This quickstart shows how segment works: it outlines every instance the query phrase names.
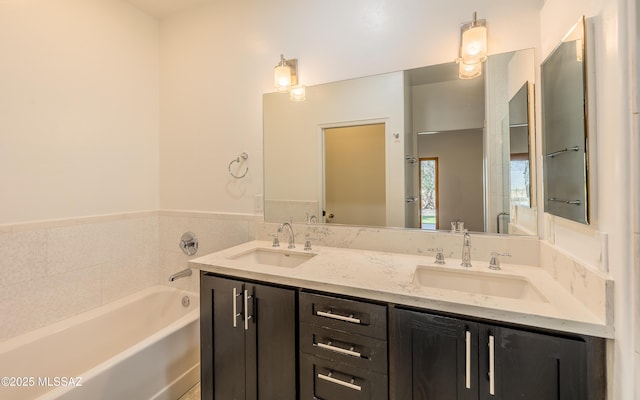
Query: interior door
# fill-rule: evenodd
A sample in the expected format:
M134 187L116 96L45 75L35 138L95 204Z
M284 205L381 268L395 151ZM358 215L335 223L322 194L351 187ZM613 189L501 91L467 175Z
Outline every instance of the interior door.
M324 129L324 180L325 222L332 223L359 225L386 226L385 124L376 124L330 128Z

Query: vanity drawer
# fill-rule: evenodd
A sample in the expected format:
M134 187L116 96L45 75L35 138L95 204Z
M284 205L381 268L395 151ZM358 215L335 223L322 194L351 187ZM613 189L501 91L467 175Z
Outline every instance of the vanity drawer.
M331 361L347 364L355 367L360 370L369 370L383 374L387 374L387 341L369 337L347 333L340 331L302 323L300 326L300 350L304 353Z
M312 293L302 292L300 296L300 321L309 324L385 340L387 339L387 307L382 305Z
M364 370L351 366L303 354L301 358L300 391L300 400L388 400L388 376Z

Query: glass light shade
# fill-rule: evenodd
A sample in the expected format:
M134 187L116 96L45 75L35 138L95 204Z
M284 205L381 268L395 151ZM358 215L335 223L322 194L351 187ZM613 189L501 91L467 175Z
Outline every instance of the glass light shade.
M480 25L473 25L466 29L463 27L461 38L460 58L463 59L466 64L474 64L486 60L487 56L487 30L486 26Z
M459 79L472 79L480 76L482 72L482 63L480 62L473 64L466 64L463 60L459 60Z
M304 101L306 97L306 91L305 86L299 85L300 86L295 86L291 88L290 93L290 100L295 101Z
M285 64L286 65L279 65L274 68L274 84L277 91L281 92L285 92L289 90L291 86L291 70L289 66Z

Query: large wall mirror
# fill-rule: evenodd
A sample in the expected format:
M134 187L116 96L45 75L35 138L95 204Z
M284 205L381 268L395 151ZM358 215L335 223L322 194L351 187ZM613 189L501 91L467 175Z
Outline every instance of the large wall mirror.
M286 221L352 225L398 227L431 230L451 230L451 223L462 223L468 231L537 235L537 214L535 200L535 142L533 120L533 90L535 79L535 58L533 48L490 56L485 62L482 77L461 81L455 62L329 83L307 87L306 101L293 103L286 94L270 93L264 95L264 120L265 220L269 222Z
M587 146L587 115L585 39L585 21L582 17L544 62L541 67L542 91L542 106L544 169L544 211L559 216L585 224L589 222L587 164L588 157Z

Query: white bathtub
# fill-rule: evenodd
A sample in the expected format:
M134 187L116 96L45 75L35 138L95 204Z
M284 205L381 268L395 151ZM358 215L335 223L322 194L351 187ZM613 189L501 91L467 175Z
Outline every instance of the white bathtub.
M0 399L78 400L117 399L137 400L152 399L176 399L199 380L199 298L197 294L161 286L156 286L47 327L9 340L0 344ZM184 296L189 296L190 306L185 308L181 303Z

